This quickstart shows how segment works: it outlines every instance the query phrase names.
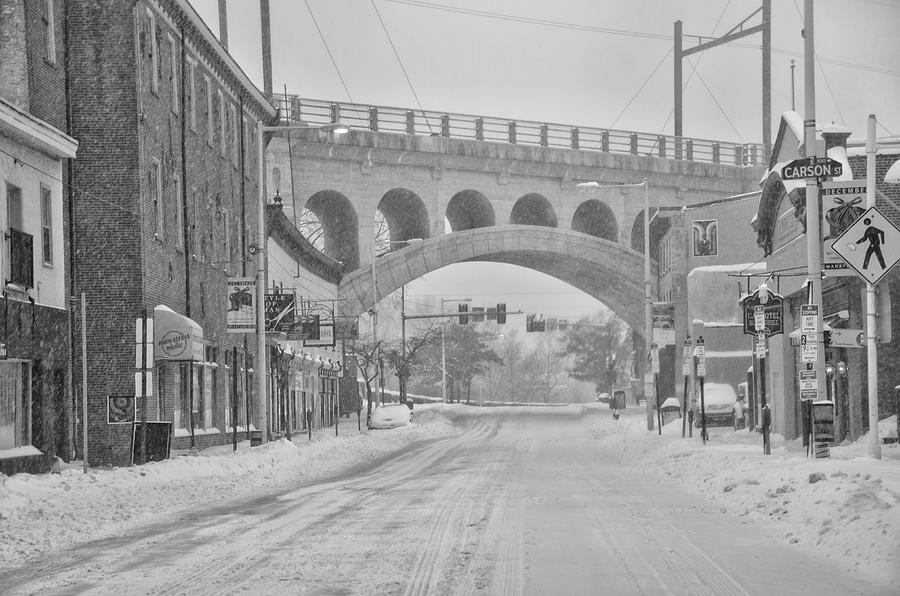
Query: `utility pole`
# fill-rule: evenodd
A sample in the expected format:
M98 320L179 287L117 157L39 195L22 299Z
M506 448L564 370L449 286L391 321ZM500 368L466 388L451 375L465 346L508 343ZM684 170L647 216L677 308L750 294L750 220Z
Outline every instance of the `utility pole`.
M771 148L771 0L762 0L762 5L742 21L720 37L714 38L703 36L688 36L698 38L698 44L686 50L683 49L682 22L676 20L674 28L674 132L676 139L676 160L681 156L680 139L683 134L683 105L682 60L687 56L758 33L762 35L761 49L762 73L762 137L764 154L763 158L768 159ZM757 25L744 29L745 24L758 13L761 17L761 22Z
M818 305L816 317L817 342L821 341L823 328L822 271L821 215L820 213L818 180L814 177L806 179L806 230L808 267L807 271L810 290L808 294L810 304ZM815 73L813 0L804 0L804 94L805 106L804 129L804 145L807 159L817 157L815 102ZM820 349L816 351L816 358L813 366L816 376L816 396L824 395L825 368L824 363L824 350Z

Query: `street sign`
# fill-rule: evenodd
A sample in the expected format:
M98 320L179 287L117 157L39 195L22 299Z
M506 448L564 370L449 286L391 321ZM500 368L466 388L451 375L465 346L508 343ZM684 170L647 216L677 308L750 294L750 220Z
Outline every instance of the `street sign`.
M698 358L697 365L697 376L702 377L706 376L706 365L705 346L705 342L703 338L699 337L696 343L695 353Z
M800 305L801 315L801 323L800 332L804 334L813 334L818 333L818 321L819 305L816 304Z
M660 372L659 349L658 345L654 342L651 346L650 356L652 373L657 374Z
M824 219L823 232L823 268L829 276L854 276L856 272L832 249L832 242L851 225L852 225L865 210L866 186L864 180L853 180L849 181L829 181L821 184L822 211Z
M818 358L818 334L815 333L801 334L801 362L808 363L815 363Z
M757 305L753 307L753 328L757 331L766 331L766 307L761 304L757 304Z
M682 371L684 376L689 376L692 374L693 352L692 341L689 338L684 340L683 349L683 364Z
M838 177L843 174L843 167L841 163L833 159L826 157L818 157L812 156L791 161L782 168L781 174L782 180L795 180L813 178L820 179Z
M817 372L814 370L800 370L799 375L800 395L801 399L808 399L813 400L817 398Z
M764 333L759 333L756 338L755 345L755 352L757 358L765 358L766 354L766 337Z
M875 207L871 207L866 211L832 243L833 250L842 258L868 283L875 284L900 260L900 230Z
M831 330L831 346L837 348L861 348L865 346L865 336L862 329L841 329L837 328Z

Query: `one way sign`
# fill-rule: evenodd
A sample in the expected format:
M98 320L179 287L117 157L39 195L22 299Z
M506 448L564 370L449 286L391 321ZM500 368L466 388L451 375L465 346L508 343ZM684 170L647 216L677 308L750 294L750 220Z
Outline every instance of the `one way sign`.
M866 211L832 243L833 250L842 258L868 283L875 284L900 260L900 230L873 206Z

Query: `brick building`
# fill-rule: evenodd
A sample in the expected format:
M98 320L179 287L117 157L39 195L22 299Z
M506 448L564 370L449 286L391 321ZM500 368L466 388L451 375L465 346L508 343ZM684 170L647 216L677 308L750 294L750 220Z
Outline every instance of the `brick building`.
M57 456L68 460L72 454L72 407L68 397L69 359L66 304L66 218L63 181L67 173L66 162L76 156L77 142L66 133L62 65L64 61L62 19L51 1L0 0L0 232L0 281L3 285L0 300L0 473L47 471Z
M230 441L232 396L239 400L238 430L245 431L255 416L252 375L253 341L246 342L244 335L225 332L226 278L253 274L249 247L261 244L256 236L259 187L258 122L271 123L276 113L185 0L66 2L70 131L82 144L72 172L74 265L73 295L86 294L87 342L88 459L91 465L131 463L135 398L135 321L144 314L157 315L152 392L146 403L147 420L172 424L172 449L201 448ZM80 352L76 356L76 393L80 387ZM238 375L238 395L232 395L233 375Z

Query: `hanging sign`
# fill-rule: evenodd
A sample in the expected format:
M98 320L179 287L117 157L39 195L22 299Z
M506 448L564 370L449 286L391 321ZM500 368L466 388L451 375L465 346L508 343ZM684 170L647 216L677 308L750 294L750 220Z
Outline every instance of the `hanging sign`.
M832 246L834 240L853 224L865 210L866 185L864 180L852 180L850 181L830 181L822 183L821 188L822 211L826 225L823 228L823 268L829 276L850 276L855 275L855 271L835 252Z

